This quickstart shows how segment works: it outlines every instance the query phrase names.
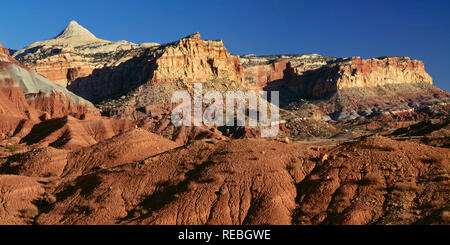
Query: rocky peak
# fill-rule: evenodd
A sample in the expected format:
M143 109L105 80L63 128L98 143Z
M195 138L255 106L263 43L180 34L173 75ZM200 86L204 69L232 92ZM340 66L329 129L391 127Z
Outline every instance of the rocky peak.
M1 43L0 44L0 55L9 55L9 50L3 47Z
M77 21L72 20L67 26L56 38L66 38L64 39L70 38L74 38L74 37L85 40L91 40L96 39L95 35L94 35L88 30L76 22Z
M184 38L188 39L191 39L202 40L201 36L199 32L196 32L196 33L188 35L188 36Z

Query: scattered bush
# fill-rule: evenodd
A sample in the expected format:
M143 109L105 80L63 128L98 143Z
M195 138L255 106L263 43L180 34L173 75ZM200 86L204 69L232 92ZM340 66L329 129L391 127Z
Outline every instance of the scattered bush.
M16 152L18 148L16 145L12 144L8 144L10 143L6 144L5 149L11 152L12 153Z

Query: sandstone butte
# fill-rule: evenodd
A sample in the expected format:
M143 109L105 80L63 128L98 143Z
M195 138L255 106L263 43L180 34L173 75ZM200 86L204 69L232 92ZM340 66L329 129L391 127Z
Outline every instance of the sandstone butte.
M156 50L155 57L155 61L156 69L150 82L165 82L177 80L183 80L189 82L201 82L213 80L218 77L227 79L238 82L242 82L242 70L238 56L230 55L222 41L212 41L202 40L200 34L197 33L165 46L161 49Z

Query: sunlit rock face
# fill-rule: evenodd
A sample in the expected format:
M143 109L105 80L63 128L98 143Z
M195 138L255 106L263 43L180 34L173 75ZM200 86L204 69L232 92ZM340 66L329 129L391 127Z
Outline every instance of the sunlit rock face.
M242 70L239 57L230 54L225 47L221 40L217 41L202 40L198 32L178 41L164 46L155 52L155 66L157 67L153 74L151 82L162 82L178 80L183 80L189 82L200 82L209 81L218 78L226 78L237 82L241 82L243 78Z
M113 42L97 38L96 36L75 21L71 21L68 25L59 35L54 38L42 41L36 42L14 53L14 57L41 75L49 79L55 83L64 87L78 78L90 75L94 69L102 67L106 65L113 65L117 63L130 58L125 56L116 59L116 54L120 55L121 52L133 49L139 48L139 45L126 41L122 41ZM141 46L147 48L157 46L159 44L152 43Z
M144 93L148 89L142 85L176 82L187 83L204 82L216 80L221 81L232 81L239 84L243 82L243 73L239 57L230 54L225 47L222 41L214 41L202 40L199 34L197 33L168 44L147 48L143 48L127 51L127 55L135 55L130 59L111 66L106 66L97 69L89 76L77 79L70 84L68 88L75 93L89 100L96 101L107 99L114 96L123 95L132 90L138 90Z
M306 55L285 55L263 56L246 55L241 57L241 62L244 68L244 76L246 81L256 89L261 89L279 84L286 85L308 97L320 98L330 93L345 89L382 86L390 84L408 84L419 83L432 84L432 78L426 73L423 62L405 57L385 57L370 59L361 59L358 57L340 59L312 54ZM278 82L278 84L270 84L273 82Z

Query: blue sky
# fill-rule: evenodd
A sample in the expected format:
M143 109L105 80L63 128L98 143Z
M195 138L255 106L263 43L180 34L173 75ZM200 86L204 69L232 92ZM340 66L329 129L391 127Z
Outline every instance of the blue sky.
M408 56L425 62L427 72L432 76L436 85L450 91L450 1L446 0L425 1L413 0L386 1L382 0L362 0L358 1L342 0L305 1L297 0L175 0L147 1L129 0L125 1L107 0L94 0L60 1L46 0L36 1L3 1L0 17L0 43L9 48L19 49L33 42L50 38L56 36L73 18L100 38L111 40L126 40L137 43L148 42L168 43L197 31L206 39L222 39L230 52L234 54L254 53L258 55L288 53L311 53L339 57L359 56L369 58L389 55L394 56Z

